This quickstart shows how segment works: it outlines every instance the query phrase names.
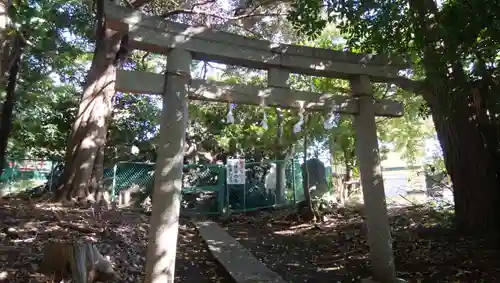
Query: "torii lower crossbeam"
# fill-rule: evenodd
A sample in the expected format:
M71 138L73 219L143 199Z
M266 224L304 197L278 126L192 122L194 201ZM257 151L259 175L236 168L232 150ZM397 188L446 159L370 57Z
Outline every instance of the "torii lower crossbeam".
M293 108L297 109L301 107L310 111L321 111L330 112L335 105L335 112L352 115L359 113L359 104L356 98L346 95L342 95L291 90L289 88L277 87L270 87L264 88L251 85L237 85L218 82L208 82L204 80L194 79L189 83L188 90L188 95L189 99L215 102L224 102L251 105L263 105L284 108ZM163 95L165 82L164 75L148 72L119 70L117 74L116 91L133 93ZM403 107L402 103L390 100L379 100L374 103L375 111L375 116L400 117L403 115ZM344 93L350 92L347 88Z

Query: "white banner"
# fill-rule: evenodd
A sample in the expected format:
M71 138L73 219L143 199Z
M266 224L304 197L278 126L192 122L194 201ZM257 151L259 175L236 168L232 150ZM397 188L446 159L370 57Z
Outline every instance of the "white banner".
M246 175L245 172L245 160L243 159L227 159L227 184L230 185L240 185L245 184Z

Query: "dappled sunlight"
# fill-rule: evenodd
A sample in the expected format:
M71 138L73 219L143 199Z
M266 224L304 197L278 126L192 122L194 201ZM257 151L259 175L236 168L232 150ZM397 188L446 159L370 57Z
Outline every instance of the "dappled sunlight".
M331 214L325 223L312 224L282 221L279 213L274 216L271 214L264 217L234 216L232 221L226 225L226 230L259 259L289 282L352 282L370 276L369 250L366 235L366 228L361 215L357 212L346 211L341 214ZM445 226L447 216L423 206L395 208L389 210L392 235L395 260L398 276L407 279L435 282L447 282L452 279L458 282L472 282L474 278L489 278L493 281L500 275L498 270L491 267L500 264L496 256L500 255L500 250L493 240L475 241L471 238L462 236Z
M290 227L290 229L281 230L277 231L273 231L272 233L278 235L288 235L299 234L309 230L316 228L312 225L303 224L299 225Z
M236 245L224 243L220 241L208 240L206 240L206 242L210 248L212 252L221 252L222 250L225 246L231 248L235 246Z
M46 244L55 242L70 243L76 240L94 243L103 256L107 259L122 278L119 282L142 282L144 273L149 225L149 217L137 212L126 210L103 210L102 215L102 221L97 222L93 215L91 210L64 207L44 202L28 201L13 199L8 200L0 199L0 282L17 283L44 283L53 282L53 277L49 274L42 273L40 269L42 265L44 252ZM176 282L197 282L201 283L218 282L232 283L228 275L211 257L204 242L200 238L196 230L185 219L180 219L176 261Z
M334 272L339 271L344 268L346 267L342 265L338 265L340 266L327 267L323 268L317 268L318 272Z
M0 271L0 281L5 280L7 280L9 276L9 273L6 271Z

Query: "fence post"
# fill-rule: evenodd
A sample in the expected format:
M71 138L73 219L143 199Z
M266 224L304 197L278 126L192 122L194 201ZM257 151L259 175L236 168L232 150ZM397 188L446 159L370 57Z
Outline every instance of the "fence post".
M296 178L295 173L296 175L295 168L295 158L292 158L292 180L293 198L293 203L295 206L296 202Z
M224 213L225 207L225 202L226 188L225 183L226 185L226 177L224 173L225 171L223 166L219 165L217 165L217 167L219 171L218 177L219 187L218 195L219 209L219 213L222 215Z
M111 196L111 200L114 202L116 199L116 175L118 162L117 164L116 162L113 168L113 176Z
M243 186L243 212L245 216L247 208L246 191L247 184L246 171L246 164L247 166L246 160L244 165L245 171L245 178Z
M10 172L10 177L8 183L8 187L9 193L12 193L12 183L14 182L14 178L15 160L14 162L10 162L11 169Z
M49 172L49 182L48 191L51 192L52 192L53 179L54 169L54 163L55 162L51 161L51 168Z

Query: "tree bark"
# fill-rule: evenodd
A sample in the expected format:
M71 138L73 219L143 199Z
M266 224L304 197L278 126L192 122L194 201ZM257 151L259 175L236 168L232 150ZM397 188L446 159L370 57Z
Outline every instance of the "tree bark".
M447 97L433 96L430 102L432 115L437 133L443 152L445 164L453 184L456 224L462 231L484 233L500 230L500 224L498 220L500 209L499 173L496 154L492 153L487 144L469 105L467 95L453 93L455 94L441 94ZM451 104L452 113L442 113L439 104Z
M6 152L8 144L8 139L12 128L13 116L13 112L15 104L15 94L18 76L24 47L25 47L26 43L21 35L17 35L15 41L13 52L13 62L10 68L9 72L7 85L6 90L6 95L5 100L2 107L2 111L0 117L0 177L3 172L3 166L6 160Z
M452 81L439 84L428 81L426 86L419 88L417 92L422 95L430 108L436 131L442 150L446 168L452 182L455 208L455 221L458 228L465 232L481 233L500 232L500 222L496 219L500 214L500 161L498 139L500 123L495 116L498 111L491 109L486 105L476 105L474 94L476 90L470 86L465 87L470 93L464 90L457 90L453 88ZM490 99L495 100L495 90L499 86L490 86L484 88L481 94L482 100ZM398 84L402 88L408 91L414 91L414 88ZM429 77L438 77L435 73ZM466 80L462 80L462 84L467 84ZM433 93L432 89L441 91ZM446 89L453 89L447 92Z
M6 56L8 51L9 39L6 33L7 29L9 25L10 18L8 12L12 4L12 0L0 0L0 81L1 89L3 89L4 78L5 72L9 69L8 64L4 63L11 61L11 56Z
M436 130L443 152L444 161L453 184L455 207L455 218L457 226L467 232L483 233L493 231L498 232L500 228L500 223L497 219L500 211L500 161L498 139L499 123L495 117L499 111L490 111L480 105L474 105L474 89L470 83L471 79L466 73L462 61L462 57L456 43L442 42L440 26L436 22L439 18L437 5L435 1L417 1L411 0L409 4L413 17L414 25L418 27L415 31L415 42L423 51L423 65L427 78L425 82L426 88L419 90L430 107ZM494 95L498 85L487 83L481 96L497 101ZM440 49L443 44L447 51L445 61Z
M65 168L60 181L56 195L56 200L87 198L92 191L98 191L99 182L102 180L103 174L104 149L107 132L107 121L111 113L112 105L112 98L115 93L115 86L116 72L124 54L119 50L126 50L126 36L122 33L108 29L103 14L103 0L97 0L97 36L93 60L84 89L77 116L72 128L72 132L69 139L65 160Z

